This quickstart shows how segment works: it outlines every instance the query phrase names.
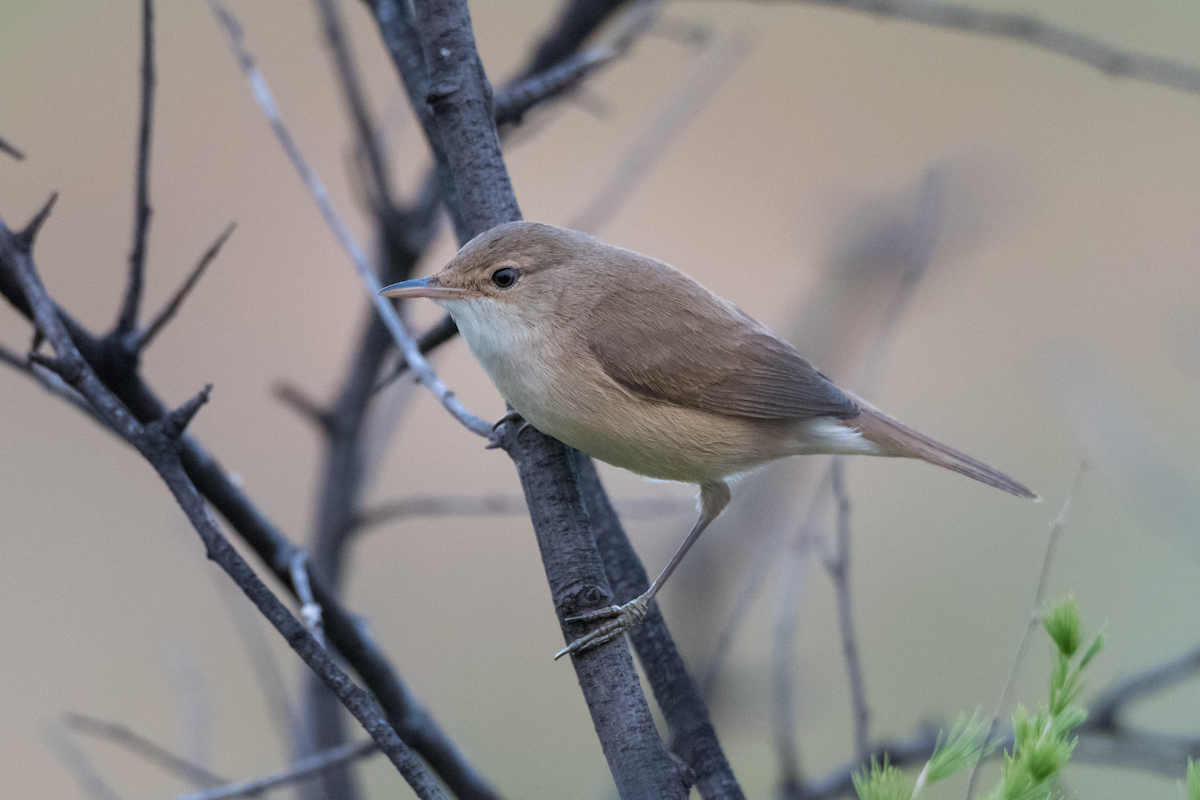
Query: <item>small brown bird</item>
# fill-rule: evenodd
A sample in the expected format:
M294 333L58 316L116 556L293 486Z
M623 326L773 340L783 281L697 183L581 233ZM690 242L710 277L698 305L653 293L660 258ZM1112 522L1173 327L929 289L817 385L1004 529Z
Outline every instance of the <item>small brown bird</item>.
M593 611L571 621L607 621L556 655L582 651L612 640L642 620L652 599L701 533L730 501L728 479L774 459L803 454L857 454L917 458L952 470L1020 497L1038 499L1030 490L996 470L899 423L834 384L764 326L673 267L643 255L603 243L589 235L537 222L504 223L474 238L435 276L390 285L380 292L388 297L427 297L446 309L502 396L524 420L542 432L600 460L652 478L698 484L701 514L692 531L646 593L626 604Z

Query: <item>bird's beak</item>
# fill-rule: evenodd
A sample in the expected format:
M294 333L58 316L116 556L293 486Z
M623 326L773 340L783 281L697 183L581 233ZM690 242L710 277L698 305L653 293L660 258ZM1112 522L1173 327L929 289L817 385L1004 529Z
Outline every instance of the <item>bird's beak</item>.
M460 298L468 294L467 290L439 285L436 275L400 282L387 286L380 290L379 294L386 297L403 298L423 297L435 300Z

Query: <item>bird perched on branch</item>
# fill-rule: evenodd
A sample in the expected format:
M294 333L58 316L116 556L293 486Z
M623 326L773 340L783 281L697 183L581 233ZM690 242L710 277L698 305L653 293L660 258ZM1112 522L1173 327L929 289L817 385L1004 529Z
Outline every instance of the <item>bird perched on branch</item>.
M577 622L604 622L558 654L576 653L610 641L640 622L657 592L702 532L725 508L731 495L727 479L781 457L809 454L852 454L915 458L944 467L1022 498L1039 499L1029 489L1002 473L900 423L831 382L790 346L748 315L671 266L641 254L606 244L586 234L540 223L523 221L502 224L474 238L437 274L388 286L381 293L390 297L428 297L446 309L502 396L519 416L540 431L598 459L651 478L691 483L700 486L700 519L647 592L632 601L570 618Z

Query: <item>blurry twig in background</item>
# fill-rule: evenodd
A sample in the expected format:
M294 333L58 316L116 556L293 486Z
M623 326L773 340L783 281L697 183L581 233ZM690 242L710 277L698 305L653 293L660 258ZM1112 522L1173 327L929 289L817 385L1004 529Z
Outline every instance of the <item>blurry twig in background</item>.
M56 724L51 727L46 735L47 742L74 779L83 795L90 800L123 800L122 796L109 784L83 748L63 724Z
M528 508L523 497L516 495L432 495L395 500L362 511L352 522L357 531L390 523L419 517L442 516L467 516L520 515L527 514ZM695 511L695 498L650 497L640 498L614 499L613 503L623 519L649 519Z
M208 788L228 783L228 779L219 776L174 754L124 725L99 719L79 713L68 713L63 716L64 727L68 730L112 743L167 772L197 787Z
M850 502L844 480L844 457L833 457L830 467L832 493L836 503L835 543L833 549L822 560L834 586L837 599L838 619L852 706L855 755L862 762L867 758L869 747L869 711L866 698L865 683L854 625L852 599L849 580L850 552Z
M997 12L970 6L931 0L791 0L797 3L826 6L865 12L879 17L900 19L936 27L944 27L987 36L1012 39L1093 66L1111 76L1140 80L1200 95L1200 68L1159 57L1126 51L1081 33L1046 22L1030 14Z
M667 149L687 127L715 94L725 79L729 78L749 50L744 36L732 34L721 38L703 54L689 76L614 168L608 180L586 208L567 224L567 228L594 233L603 228Z
M2 137L0 137L0 151L5 153L17 160L23 160L25 156L22 152Z
M942 234L950 168L937 163L924 172L914 197L893 204L886 210L847 222L816 291L804 302L805 312L796 314L797 326L784 337L802 345L806 355L821 369L856 387L871 386L882 369L886 348L932 258L937 241ZM742 489L748 500L730 508L730 527L759 534L751 564L743 570L700 680L706 694L715 690L717 679L747 612L786 545L796 556L782 560L780 594L790 592L782 584L801 579L814 526L827 506L830 476L815 457L784 460L744 479ZM798 609L790 603L776 602L776 632L796 624Z
M1016 681L1016 677L1029 642L1041 622L1044 599L1050 571L1058 541L1064 529L1075 498L1078 494L1086 471L1086 465L1081 465L1074 482L1058 514L1051 524L1045 553L1033 601L1029 622L1019 642L1006 680L992 717L984 744L984 752L993 738ZM978 777L982 759L979 759L972 770L967 791L967 800L972 797Z
M295 763L285 771L269 777L246 782L230 783L204 791L177 796L172 800L229 800L240 797L253 797L321 774L337 767L341 767L370 756L379 751L375 741L368 740L362 742L346 744L311 756Z

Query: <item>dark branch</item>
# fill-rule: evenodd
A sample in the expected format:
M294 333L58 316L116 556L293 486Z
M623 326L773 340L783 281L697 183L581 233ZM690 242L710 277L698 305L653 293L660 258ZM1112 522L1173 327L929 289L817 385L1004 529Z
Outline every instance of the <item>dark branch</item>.
M459 798L492 798L496 796L403 683L382 651L316 575L311 578L314 599L323 607L326 635L381 703L390 722L437 772ZM181 439L183 468L202 494L231 525L286 587L291 588L290 562L297 548L266 518L214 458L186 433ZM163 418L170 411L136 373L136 365L112 355L113 337L97 338L47 298L52 313L58 314L72 341L105 382L142 424ZM8 234L0 222L0 293L25 316L35 319L34 310L19 281L22 260L29 258L22 241L30 239L49 211L49 203L22 234ZM100 420L101 410L89 405L92 415Z
M658 606L654 604L641 624L630 633L631 640L669 730L671 749L687 766L702 798L706 800L735 800L744 797L717 738L705 703L695 682L687 672ZM591 459L575 451L575 463L587 512L607 573L611 578L615 603L625 603L649 589L648 575L633 549L612 505L604 491Z
M149 166L152 137L153 108L156 79L155 68L154 13L153 0L142 0L142 46L140 118L135 186L134 228L129 263L129 272L125 296L115 330L121 336L135 331L143 289L147 236L152 212L149 202Z
M136 448L157 471L204 542L209 557L218 563L230 576L302 658L322 678L375 741L421 798L447 797L437 781L386 721L382 710L371 696L352 682L331 657L263 583L220 532L182 464L180 443L169 435L169 426L152 425L143 427L97 377L74 344L56 306L44 289L28 250L21 250L22 236L12 234L0 220L0 268L14 271L16 282L31 307L36 323L55 351L57 361L66 379L90 402L106 425Z
M576 52L589 37L613 14L627 4L631 0L567 0L560 11L556 22L539 43L530 62L520 73L517 80L523 80L545 72L563 63Z

